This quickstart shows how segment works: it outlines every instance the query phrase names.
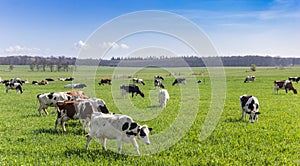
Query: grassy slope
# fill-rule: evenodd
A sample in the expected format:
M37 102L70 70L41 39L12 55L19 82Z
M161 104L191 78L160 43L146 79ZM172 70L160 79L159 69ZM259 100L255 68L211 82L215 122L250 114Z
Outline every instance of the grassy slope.
M96 97L104 99L111 111L131 114L134 116L142 114L149 118L144 120L145 116L134 118L142 124L146 124L154 128L150 138L152 145L147 146L139 142L141 153L145 154L154 149L160 152L154 154L140 157L115 153L116 141L108 141L108 146L113 149L104 152L97 141L90 142L90 151L83 150L85 143L85 138L82 127L78 121L68 121L66 127L68 132L64 133L53 131L55 119L55 115L52 108L48 109L51 115L41 117L37 116L36 94L55 91L67 91L62 87L68 83L56 81L45 86L24 85L25 92L21 95L11 91L6 95L4 86L0 86L0 164L18 165L22 164L61 165L91 165L97 163L105 165L109 164L116 165L128 164L149 165L185 165L189 164L202 165L212 164L233 165L245 164L250 165L282 164L293 165L299 164L299 137L300 118L299 113L299 95L295 95L291 92L287 95L281 90L278 95L274 95L272 82L276 79L285 79L289 76L297 76L300 68L286 68L282 69L272 68L258 68L256 73L247 73L248 68L226 68L226 101L222 115L214 132L205 141L200 141L200 131L208 111L211 100L211 90L210 79L206 70L202 68L193 68L193 72L203 74L196 77L206 82L198 85L200 96L200 105L197 107L198 100L194 100L192 95L186 98L180 93L196 93L192 80L192 71L181 69L133 69L123 68L119 72L111 68L98 68L94 81L95 85L100 77L111 77L111 72L123 76L133 70L137 76L144 79L146 86L139 86L145 94L145 99L138 97L121 99L119 95L118 87L120 83L126 83L130 80L121 78L114 81L112 86L95 86ZM173 72L188 79L187 87L192 89L181 88L187 92L180 91L180 86L171 86L174 77L166 77L164 83L170 94L171 98L165 110L158 108L158 103L155 98L157 91L153 87L153 76L157 74L167 75L169 71ZM13 72L6 72L7 66L0 66L0 77L6 79L17 77L30 80L41 80L47 77L70 77L74 73L56 72L30 72L28 66L16 66ZM252 124L240 120L241 114L239 103L239 96L244 94L255 95L261 103L259 122ZM188 104L191 108L196 106L198 110L195 121L191 118L192 127L185 133L180 130L181 123L190 123L186 121L179 121L188 117L177 117L181 113L178 108L182 107L188 116L194 113L180 101L193 102ZM172 123L179 119L178 128L172 128L172 135L164 140L159 140L159 136L164 129L168 129ZM165 144L158 143L171 140L181 134L183 138L173 146L163 150ZM243 83L244 76L254 74L257 78L255 83ZM127 153L135 152L130 144L124 145L123 151ZM79 71L93 71L87 67L83 67ZM293 85L299 90L299 85Z

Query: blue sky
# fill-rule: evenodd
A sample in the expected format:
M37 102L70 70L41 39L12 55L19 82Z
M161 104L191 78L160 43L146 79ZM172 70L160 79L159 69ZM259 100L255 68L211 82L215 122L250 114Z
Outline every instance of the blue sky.
M0 0L0 56L14 55L65 56L77 56L81 49L87 48L89 37L104 24L122 15L133 12L147 10L158 10L170 12L184 17L197 25L208 37L215 47L219 55L229 56L234 55L265 55L287 57L300 57L300 34L298 29L300 29L300 0L294 0L193 0L99 0ZM132 37L130 40L126 39L118 42L114 41L106 41L101 43L105 46L113 48L111 50L118 50L116 54L111 51L111 56L121 56L148 46L143 41L146 36L147 40L156 40L161 37L154 35L147 35L139 37ZM156 45L164 45L157 41ZM164 42L163 36L160 40Z

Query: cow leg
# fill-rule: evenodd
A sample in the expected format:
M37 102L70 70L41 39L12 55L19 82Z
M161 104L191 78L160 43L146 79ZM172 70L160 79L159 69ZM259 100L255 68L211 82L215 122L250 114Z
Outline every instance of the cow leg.
M106 138L101 138L101 144L104 151L106 151Z
M61 126L63 131L66 132L65 123L65 122L69 120L69 118L65 116L61 118Z
M92 140L92 136L91 135L87 135L87 139L86 143L85 150L88 150L88 145L91 140Z
M54 130L57 131L57 126L58 124L61 120L61 118L57 118L56 123L55 121L55 126Z
M286 94L287 94L289 90L287 87L286 90L285 88Z
M122 138L118 139L118 153L120 154L122 146Z
M6 88L6 94L8 94L8 88Z
M41 116L42 116L41 109L42 111L43 107L41 104L38 110L38 111L40 115Z
M135 138L134 137L131 141L133 145L136 149L137 154L140 155L139 148L139 147Z

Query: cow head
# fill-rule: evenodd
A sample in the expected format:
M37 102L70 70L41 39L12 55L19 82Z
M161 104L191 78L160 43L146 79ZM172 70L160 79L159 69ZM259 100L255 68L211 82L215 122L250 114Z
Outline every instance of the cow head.
M294 94L297 94L297 89L294 88L293 90Z
M139 126L138 130L138 134L137 135L140 140L143 140L141 141L148 145L150 144L149 135L152 130L152 128L148 128L148 126L144 125L143 126Z
M254 123L256 119L257 121L258 117L258 114L259 116L260 112L252 111L251 112L247 112L248 115L249 113L249 121L252 123Z

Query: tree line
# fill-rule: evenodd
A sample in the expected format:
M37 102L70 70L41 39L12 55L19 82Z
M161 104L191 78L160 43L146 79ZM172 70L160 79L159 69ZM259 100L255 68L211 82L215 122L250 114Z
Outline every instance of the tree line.
M51 56L52 57L28 56L9 56L5 57L0 57L0 65L28 65L31 71L63 71L69 71L71 66L83 65L90 66L107 66L142 67L205 67L205 62L213 59L216 57L198 57L194 56L176 57L144 57L146 58L140 57L125 58L121 57L113 57L109 60L91 59L93 58L85 59L78 59L74 57L67 57L61 56L57 57ZM223 66L249 66L254 63L257 66L291 66L300 65L300 58L288 58L265 56L252 56L242 56L218 57L222 60Z

